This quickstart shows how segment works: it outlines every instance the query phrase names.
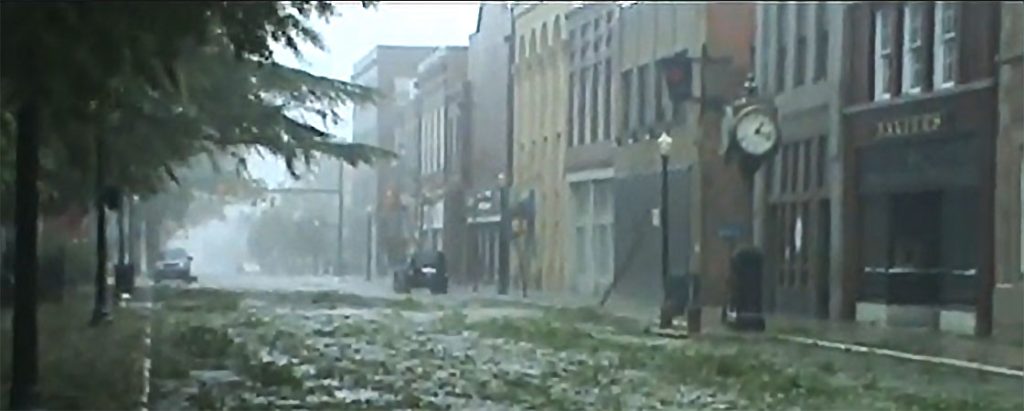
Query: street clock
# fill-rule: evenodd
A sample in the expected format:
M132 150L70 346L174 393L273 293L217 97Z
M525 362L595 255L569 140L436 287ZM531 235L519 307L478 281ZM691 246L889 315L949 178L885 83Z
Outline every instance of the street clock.
M755 98L756 87L751 74L746 83L747 95L740 98L731 104L725 107L725 114L723 119L721 152L727 159L738 160L740 166L745 174L752 176L763 163L777 151L781 138L777 120L777 113L771 101Z
M748 155L758 157L767 155L778 144L779 138L778 128L773 115L759 105L752 105L742 110L735 120L735 136L738 147Z

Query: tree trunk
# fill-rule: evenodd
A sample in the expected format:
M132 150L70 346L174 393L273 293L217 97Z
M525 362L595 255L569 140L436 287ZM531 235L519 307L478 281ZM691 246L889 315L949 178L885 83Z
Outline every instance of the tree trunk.
M19 108L17 115L16 169L15 244L15 295L12 330L12 380L10 402L12 410L36 408L38 375L37 284L38 260L38 216L39 130L39 109L37 101L29 100Z

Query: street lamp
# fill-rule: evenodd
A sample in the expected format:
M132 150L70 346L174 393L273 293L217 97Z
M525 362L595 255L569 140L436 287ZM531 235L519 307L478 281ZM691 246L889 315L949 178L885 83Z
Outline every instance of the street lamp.
M668 159L673 140L667 133L663 132L657 141L661 162L661 203L660 207L661 245L662 250L661 254L661 258L663 297L663 306L659 324L661 328L667 328L671 326L672 318L672 313L668 310L669 300L669 269L668 256L669 252L668 207Z

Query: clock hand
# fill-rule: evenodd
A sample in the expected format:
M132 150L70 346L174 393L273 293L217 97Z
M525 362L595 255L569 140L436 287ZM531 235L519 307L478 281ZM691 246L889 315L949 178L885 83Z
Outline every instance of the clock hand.
M760 123L754 131L755 134L760 134L761 130L764 125L763 121L762 123Z

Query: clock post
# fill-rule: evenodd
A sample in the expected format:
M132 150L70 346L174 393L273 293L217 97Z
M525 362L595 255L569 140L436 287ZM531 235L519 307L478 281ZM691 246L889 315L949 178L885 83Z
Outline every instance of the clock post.
M737 164L743 180L745 199L750 206L750 211L743 220L751 228L754 224L754 180L757 170L777 151L780 138L775 107L771 101L758 98L754 77L750 73L744 86L746 94L727 106L722 126L723 134L720 150L726 161ZM742 331L763 331L765 327L762 302L763 274L763 252L752 240L733 248L730 263L730 272L727 280L729 295L727 302L722 311L722 320L728 327Z

